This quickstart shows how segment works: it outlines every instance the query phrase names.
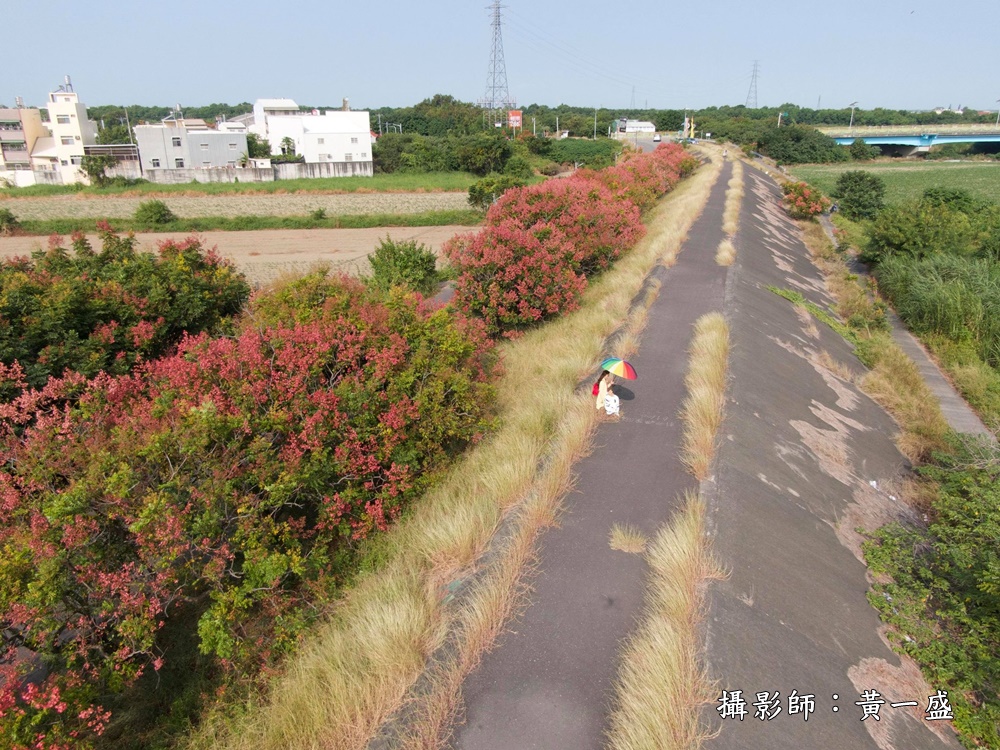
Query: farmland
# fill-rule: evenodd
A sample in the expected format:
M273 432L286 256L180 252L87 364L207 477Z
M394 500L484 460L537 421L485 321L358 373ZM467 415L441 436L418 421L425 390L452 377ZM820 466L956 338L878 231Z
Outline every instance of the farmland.
M876 162L853 162L823 165L814 164L791 167L788 171L796 178L810 183L828 195L833 193L838 176L845 171L861 170L877 175L886 182L886 202L895 203L920 198L926 188L935 187L962 188L981 198L1000 203L1000 163L982 162Z
M207 195L168 195L164 201L173 213L182 218L213 216L231 217L252 215L267 216L286 216L305 215L322 208L328 216L370 214L397 214L468 209L467 192L431 192L417 193L373 192L336 194L322 193L291 193L283 194L255 193ZM106 218L110 219L131 217L147 196L113 196L101 197L83 193L7 199L0 203L22 221L68 218Z

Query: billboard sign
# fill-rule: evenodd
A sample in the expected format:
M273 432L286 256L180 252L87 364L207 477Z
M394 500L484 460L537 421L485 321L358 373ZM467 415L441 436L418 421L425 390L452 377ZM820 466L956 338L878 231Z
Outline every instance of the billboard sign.
M522 110L510 110L508 113L508 127L514 128L518 128L522 127Z

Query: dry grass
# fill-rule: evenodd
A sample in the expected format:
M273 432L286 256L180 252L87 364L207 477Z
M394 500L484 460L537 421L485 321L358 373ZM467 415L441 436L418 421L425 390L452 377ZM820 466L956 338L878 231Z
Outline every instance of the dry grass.
M730 238L725 238L719 244L715 258L716 263L721 266L730 266L734 262L736 254L736 249L734 244Z
M688 372L685 379L688 394L680 411L685 424L684 444L682 451L682 459L694 476L700 480L705 479L714 456L716 433L721 422L725 397L725 386L729 343L728 338L728 326L720 313L710 313L698 319L689 353L690 357Z
M272 686L266 700L250 703L239 716L209 718L193 735L188 747L236 750L283 750L287 748L362 748L404 701L431 658L457 632L453 658L431 670L430 685L414 703L415 720L405 747L438 747L454 714L462 681L489 647L517 605L538 532L556 516L559 500L570 487L573 461L586 453L597 417L589 393L576 393L575 386L599 363L606 337L627 319L631 301L654 264L675 257L685 236L704 206L720 165L702 167L650 213L646 238L586 291L581 309L502 347L508 375L498 384L502 428L469 453L383 540L385 562L380 569L361 578L337 607L334 617L313 635ZM446 604L446 584L472 573L504 517L513 517L513 532L457 607ZM634 346L646 316L644 306L628 321L628 332L620 344L623 357ZM530 374L533 387L523 389L525 374Z
M738 230L740 213L744 191L743 170L742 161L733 161L732 175L728 183L725 204L723 222L723 229L729 237L733 237Z
M624 646L613 713L610 718L609 747L613 750L693 750L701 746L707 734L699 722L699 707L714 700L716 692L699 660L696 627L702 611L703 585L706 579L723 577L720 568L708 552L704 528L705 505L692 493L688 493L684 508L670 525L659 532L646 554L650 569L649 591L645 608L637 630Z
M624 525L616 523L612 525L609 537L609 546L615 550L631 553L642 553L645 551L648 541L645 535L636 527L626 524Z
M851 377L864 391L890 413L902 429L895 442L899 450L913 463L924 462L933 451L946 449L945 436L949 429L937 400L923 379L914 363L892 339L890 335L881 331L855 330L859 340L858 351L871 371L860 378ZM805 242L816 264L824 274L827 286L836 301L837 313L843 318L872 318L873 300L858 276L850 272L819 224L803 223Z
M923 379L914 363L887 334L877 334L863 343L871 370L859 380L861 388L891 414L903 429L896 439L897 448L913 463L923 462L930 458L931 452L946 449L945 437L949 428L941 412L938 401Z

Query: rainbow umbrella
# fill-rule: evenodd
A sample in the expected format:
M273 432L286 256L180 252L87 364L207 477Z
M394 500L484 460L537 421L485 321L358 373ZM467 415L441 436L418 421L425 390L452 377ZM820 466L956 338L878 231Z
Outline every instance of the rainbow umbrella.
M606 370L617 377L621 377L628 380L633 380L637 379L637 374L633 366L625 360L618 358L608 358L601 363L602 370Z

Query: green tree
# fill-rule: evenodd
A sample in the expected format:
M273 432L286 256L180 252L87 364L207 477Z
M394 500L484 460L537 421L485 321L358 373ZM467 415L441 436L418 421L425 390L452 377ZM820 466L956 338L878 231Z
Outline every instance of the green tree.
M271 145L267 140L254 133L247 133L248 154L250 158L269 158L271 155Z
M872 219L882 210L885 204L885 184L882 178L865 171L854 170L842 173L839 177L833 194L839 201L840 210L848 218L854 220Z
M485 212L506 190L525 185L524 180L507 174L501 175L492 173L472 184L469 189L469 202L471 206Z
M131 139L131 132L127 125L123 123L116 123L99 129L97 136L97 143L102 145L115 144L125 144L133 142Z
M853 160L860 161L869 161L879 156L882 152L875 146L870 146L862 138L856 138L849 148L850 155Z
M787 127L772 127L763 132L759 138L759 150L781 164L812 163L826 163L844 161L849 158L847 150L838 146L835 140L821 133L813 127L792 125Z
M280 146L282 154L295 156L296 152L295 143L291 137L285 136L287 137L282 138Z
M972 254L975 250L975 233L969 217L944 205L921 201L917 201L888 207L879 212L869 229L867 246L861 257L867 262L877 263L891 255L900 255L920 259L943 253Z
M90 180L90 182L98 187L103 187L107 185L109 180L106 174L107 170L113 168L117 163L117 159L110 155L85 155L82 159L81 164L81 168Z

